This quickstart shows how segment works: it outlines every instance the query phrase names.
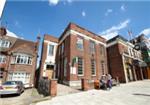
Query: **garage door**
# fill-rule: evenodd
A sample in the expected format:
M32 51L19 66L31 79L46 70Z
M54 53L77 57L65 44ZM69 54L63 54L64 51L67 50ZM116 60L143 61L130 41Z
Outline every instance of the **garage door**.
M9 73L9 75L8 80L17 81L22 81L23 83L23 84L27 85L28 84L29 86L30 80L30 74L25 72L12 72L14 73Z

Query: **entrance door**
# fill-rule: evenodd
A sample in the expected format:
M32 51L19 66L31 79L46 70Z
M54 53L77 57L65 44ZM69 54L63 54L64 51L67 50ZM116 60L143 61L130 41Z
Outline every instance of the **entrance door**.
M133 72L131 68L132 67L128 65L128 68L126 69L127 71L127 77L129 82L132 81L133 81L133 73L131 72Z

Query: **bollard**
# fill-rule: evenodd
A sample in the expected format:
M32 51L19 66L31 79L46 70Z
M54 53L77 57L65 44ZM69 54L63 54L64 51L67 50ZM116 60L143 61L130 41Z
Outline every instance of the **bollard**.
M57 95L57 79L51 79L50 82L50 95L53 97Z
M94 88L96 89L100 89L100 85L99 80L94 80Z
M82 85L82 89L83 91L87 91L89 88L89 83L88 79L83 78L81 79Z

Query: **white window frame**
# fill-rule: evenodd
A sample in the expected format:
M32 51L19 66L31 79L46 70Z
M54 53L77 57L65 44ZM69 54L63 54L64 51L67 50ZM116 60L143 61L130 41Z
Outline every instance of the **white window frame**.
M9 48L10 44L10 41L0 39L0 47L7 48Z
M96 43L94 41L90 41L89 45L90 53L95 54L96 48Z
M55 47L53 44L49 44L48 47L48 56L53 56L54 55L54 51ZM51 49L53 51L50 52L50 47L54 47Z
M77 49L83 51L84 49L84 42L83 38L79 37L77 37L76 45ZM83 47L80 47L81 46Z
M101 66L102 74L105 75L105 61L101 61Z
M100 45L100 55L104 56L105 54L105 46L100 44L99 47Z
M12 59L11 62L13 64L21 64L32 65L32 57L30 55L24 54L15 54ZM18 61L19 59L19 63Z
M77 73L79 77L80 76L84 76L84 61L83 57L78 57L78 61L79 63L79 58L82 58L82 74ZM77 66L77 68L78 68L78 67ZM79 71L79 70L78 69L78 71Z
M96 63L95 59L92 59L91 58L91 74L92 76L96 76ZM94 74L92 74L93 70L92 69L92 60L94 61Z
M0 58L0 63L6 63L6 56L2 55L0 55L1 60Z

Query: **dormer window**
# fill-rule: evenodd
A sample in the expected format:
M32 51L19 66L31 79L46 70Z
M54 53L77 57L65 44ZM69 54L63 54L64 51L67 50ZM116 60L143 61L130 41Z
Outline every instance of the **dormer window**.
M0 39L0 47L7 48L11 47L10 46L10 42L9 41Z

